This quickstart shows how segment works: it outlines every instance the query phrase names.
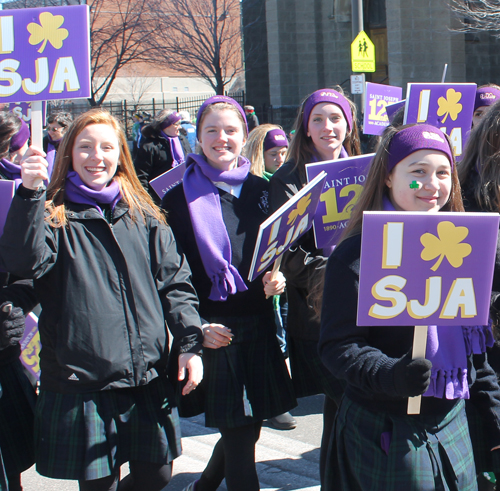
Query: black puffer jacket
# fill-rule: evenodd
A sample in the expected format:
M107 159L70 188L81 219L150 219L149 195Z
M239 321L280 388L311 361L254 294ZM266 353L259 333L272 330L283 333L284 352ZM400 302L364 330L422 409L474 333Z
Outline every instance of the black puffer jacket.
M165 327L165 320L174 336L173 350L199 353L202 341L197 296L190 280L190 269L184 257L178 250L170 228L148 216L145 223L139 215L133 220L124 201L118 203L109 224L95 208L66 202L68 223L66 227L53 228L44 221L45 193L33 192L21 187L14 198L0 242L0 266L24 277L34 278L35 289L42 307L39 325L42 346L41 359L41 383L43 389L59 392L85 392L145 385L165 370L169 352L169 337Z
M134 161L135 169L141 183L151 196L156 203L160 204L161 200L151 186L149 186L149 182L172 168L173 160L170 148L170 142L164 137L160 135L141 139L140 146L137 151ZM187 139L181 133L179 137L185 156L191 153L191 148Z

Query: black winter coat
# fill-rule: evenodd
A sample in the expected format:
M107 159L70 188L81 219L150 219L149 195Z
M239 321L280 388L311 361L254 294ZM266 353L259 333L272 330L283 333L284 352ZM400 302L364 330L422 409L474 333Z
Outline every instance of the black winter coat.
M11 207L0 243L0 266L27 278L33 278L36 291L42 307L39 323L42 348L41 355L41 387L55 392L76 393L144 385L165 371L169 353L169 340L165 320L174 337L173 352L197 352L201 350L202 335L197 311L198 300L190 279L190 269L184 257L178 250L170 228L148 216L145 221L138 215L133 221L125 201L118 202L109 224L95 208L66 202L68 226L53 229L44 219L46 193L33 192L20 186Z

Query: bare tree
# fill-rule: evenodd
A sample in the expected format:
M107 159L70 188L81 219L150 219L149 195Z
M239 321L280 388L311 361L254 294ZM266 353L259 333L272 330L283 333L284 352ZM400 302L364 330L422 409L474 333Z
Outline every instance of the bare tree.
M204 79L219 94L223 94L225 88L242 70L241 43L240 0L158 0L156 11L156 20L158 24L153 40L156 45L154 63L163 63L172 69Z
M458 16L461 26L459 30L469 32L492 31L495 36L500 37L500 0L450 0L450 4L452 9Z
M92 106L99 106L105 99L120 69L134 62L148 61L152 47L150 42L154 28L151 18L151 3L147 0L92 0L89 4L91 12L90 26L91 38L91 60L92 88L91 97L89 101Z

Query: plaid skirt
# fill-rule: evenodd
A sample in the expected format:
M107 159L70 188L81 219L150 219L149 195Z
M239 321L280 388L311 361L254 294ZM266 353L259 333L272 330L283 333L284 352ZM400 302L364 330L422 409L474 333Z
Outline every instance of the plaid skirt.
M473 491L477 490L476 474L464 402L460 400L450 412L442 416L420 416L394 415L387 413L374 413L344 396L339 408L329 452L326 473L326 490L358 491L362 490L379 491L436 491Z
M288 347L293 386L295 391L296 397L300 398L323 393L335 401L338 406L344 392L345 383L334 377L323 364L318 354L316 341L302 340L289 335L288 338Z
M17 360L12 363L0 366L0 384L1 388L0 407L0 491L6 491L7 475L15 476L32 466L35 460L34 455L33 429L34 425L34 412L36 400L36 394L34 389L24 372L21 362Z
M64 394L42 390L37 402L35 418L35 446L37 471L44 476L61 479L90 480L98 479L115 474L123 463L135 460L163 464L169 463L181 454L180 435L180 427L177 409L171 405L169 382L159 377L144 386L79 394Z
M266 315L227 317L213 317L206 320L212 323L218 323L230 328L234 335L231 345L217 349L204 349L203 359L204 363L204 379L198 388L189 395L180 397L179 405L181 416L188 417L205 412L206 426L220 428L233 428L243 426L279 415L295 407L296 403L292 385L284 359L277 340L273 313Z

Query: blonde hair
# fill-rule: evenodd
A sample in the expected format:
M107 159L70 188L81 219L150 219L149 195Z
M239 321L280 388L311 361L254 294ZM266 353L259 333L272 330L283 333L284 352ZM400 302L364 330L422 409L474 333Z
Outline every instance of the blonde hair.
M55 228L65 226L67 222L64 202L66 177L68 173L72 168L72 152L76 138L84 128L91 125L100 124L111 126L114 130L118 139L120 152L117 170L113 178L119 185L122 197L129 207L130 214L134 220L136 211L145 219L146 215L150 215L162 222L165 223L165 217L142 186L136 175L125 135L118 121L109 113L100 109L93 109L81 115L73 122L61 143L55 159L53 176L47 190L46 209L50 215L45 219Z
M254 130L250 133L245 147L242 153L251 163L250 172L257 176L262 177L265 170L264 151L264 141L268 132L274 129L282 129L282 127L274 124L263 124L254 128Z

